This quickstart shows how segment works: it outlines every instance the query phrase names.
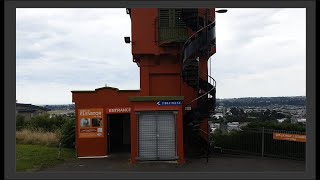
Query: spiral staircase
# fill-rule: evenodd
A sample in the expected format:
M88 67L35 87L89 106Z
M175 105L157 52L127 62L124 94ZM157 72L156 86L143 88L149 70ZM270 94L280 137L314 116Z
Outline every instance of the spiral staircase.
M187 105L193 103L197 103L196 107L186 112L184 116L184 127L185 141L195 149L189 156L199 157L200 158L204 157L208 158L211 152L210 147L211 142L208 133L201 130L200 125L204 120L210 117L210 114L214 113L216 101L216 81L206 73L204 76L212 79L212 84L206 79L201 78L201 73L199 70L199 59L209 59L211 48L215 46L215 23L214 19L207 15L203 16L199 13L197 9L184 9L182 13L182 18L187 26L193 31L193 35L186 41L182 49L182 77L184 82L189 86L198 91L198 97L187 103Z

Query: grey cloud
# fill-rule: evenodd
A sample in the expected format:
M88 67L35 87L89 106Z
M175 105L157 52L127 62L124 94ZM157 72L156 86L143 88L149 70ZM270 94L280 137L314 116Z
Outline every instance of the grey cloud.
M30 103L44 101L43 103L71 102L71 90L92 90L105 84L123 89L139 89L139 69L132 61L131 46L123 42L123 36L131 36L130 23L130 17L125 13L125 9L17 9L17 97ZM305 93L305 87L294 88L296 83L305 84L305 20L305 10L297 9L238 9L228 8L228 14L217 14L217 52L212 58L212 73L218 84L217 97L232 97L268 95L272 96L301 94ZM53 94L55 98L45 100L46 94ZM234 93L233 88L237 87L238 91Z

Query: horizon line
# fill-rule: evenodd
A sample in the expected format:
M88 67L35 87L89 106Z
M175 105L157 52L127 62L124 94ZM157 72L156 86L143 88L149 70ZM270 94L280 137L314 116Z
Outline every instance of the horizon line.
M216 98L217 100L220 99L218 100L223 99L235 99L250 98L271 98L286 97L306 97L306 95L296 95L294 96L250 96L240 97L220 98ZM49 105L71 105L76 103L62 103L46 104L42 104L24 103L27 104L31 104L40 106ZM22 102L18 102L18 101L15 103L20 103L25 104Z

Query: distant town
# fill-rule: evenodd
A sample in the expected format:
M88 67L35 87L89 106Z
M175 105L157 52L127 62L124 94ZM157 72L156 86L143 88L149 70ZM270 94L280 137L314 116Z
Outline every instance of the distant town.
M234 130L238 130L242 127L247 125L252 122L273 122L294 124L298 124L302 127L305 127L306 119L306 96L295 96L293 97L262 97L254 98L250 97L246 98L221 99L217 99L216 107L216 111L211 117L209 121L210 127L212 132L216 129L221 129L223 125L225 129L229 131Z
M293 97L271 97L249 98L245 98L223 99L217 99L216 110L217 115L225 115L226 113L230 113L230 108L234 107L243 109L245 113L254 111L259 112L268 110L273 111L273 110L279 113L282 113L291 117L295 119L301 119L306 118L306 96L295 96Z

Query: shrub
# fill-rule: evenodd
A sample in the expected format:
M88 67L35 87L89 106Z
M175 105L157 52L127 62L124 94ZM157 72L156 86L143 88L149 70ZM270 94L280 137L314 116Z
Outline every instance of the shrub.
M62 127L60 133L60 142L61 142L63 147L66 147L73 148L75 144L75 119L73 118L71 118L67 120Z
M16 130L21 130L26 124L25 117L19 114L16 116Z
M247 125L248 126L242 127L243 130L248 129L261 129L263 126L266 129L282 130L293 131L305 132L306 128L300 124L296 123L288 123L268 122L252 122Z
M56 131L62 127L66 121L66 118L62 117L59 116L50 118L48 114L45 114L47 115L33 117L28 123L27 128L36 131L54 132Z

